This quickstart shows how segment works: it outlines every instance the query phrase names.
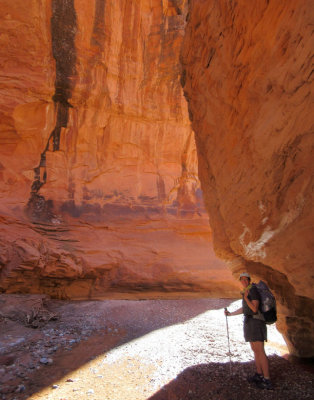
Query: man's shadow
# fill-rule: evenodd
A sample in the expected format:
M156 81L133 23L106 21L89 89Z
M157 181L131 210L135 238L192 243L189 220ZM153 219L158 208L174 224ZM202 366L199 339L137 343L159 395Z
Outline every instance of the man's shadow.
M147 400L252 400L266 399L277 400L292 400L309 398L300 396L300 382L298 378L304 375L304 368L296 365L281 357L277 356L271 356L269 358L274 386L274 391L259 389L256 385L248 383L247 377L254 374L255 370L254 361L243 363L238 362L226 363L216 363L200 364L186 369L173 380L163 387ZM302 384L305 396L313 390L311 375L307 375ZM290 372L295 378L294 382L289 379Z

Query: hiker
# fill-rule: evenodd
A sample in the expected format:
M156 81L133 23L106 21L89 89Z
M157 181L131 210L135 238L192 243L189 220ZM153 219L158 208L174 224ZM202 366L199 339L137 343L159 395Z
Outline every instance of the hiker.
M242 293L242 307L232 313L225 309L225 316L231 316L244 314L244 337L246 342L250 342L250 345L254 353L254 356L256 368L256 373L247 379L251 383L255 383L260 388L269 390L273 388L272 384L270 380L269 367L268 359L265 353L264 346L264 341L267 341L267 330L265 321L259 309L260 300L260 296L257 289L254 284L252 286L250 275L246 272L240 274L240 281L243 287Z

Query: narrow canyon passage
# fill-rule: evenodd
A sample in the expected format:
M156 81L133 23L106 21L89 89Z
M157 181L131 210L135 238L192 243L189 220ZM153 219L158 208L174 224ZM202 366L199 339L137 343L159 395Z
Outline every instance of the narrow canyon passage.
M46 0L1 0L0 20L0 294L40 294L49 296L57 309L62 305L53 301L79 300L201 298L233 298L238 295L237 277L244 270L250 272L254 280L265 279L276 296L278 308L277 328L284 334L291 355L311 358L314 354L313 286L314 212L313 67L313 29L314 9L310 0L267 1L225 0ZM51 332L36 328L37 340L23 327L15 342L36 354L47 348L38 363L30 351L23 362L33 366L33 377L50 380L49 367L55 380L63 377L62 363L80 363L77 358L65 357L58 341L84 355L81 365L89 361L74 331L51 319ZM105 352L163 326L162 321L152 325L148 316L147 327L133 336L133 328L112 334L105 322L97 336L96 322L86 343L93 353L104 333L106 338ZM224 360L212 361L204 349L204 359L196 360L190 352L191 361L154 387L153 382L147 386L147 396L162 396L162 390L176 390L174 375L184 376L187 370L202 362L226 376ZM4 397L24 396L21 380L27 371L22 365L21 376L12 378L15 360L5 353L2 365L5 379L17 383L15 394L3 393ZM208 309L199 309L197 313L175 321L176 310L166 323L169 327L203 314ZM12 322L1 316L0 328L7 335ZM89 314L94 315L88 305L80 325L88 325ZM81 310L73 309L74 316L84 312L84 304L109 304L80 302ZM60 365L55 361L50 365L50 354L59 353ZM51 395L56 396L63 391L59 385ZM4 348L10 343L10 337L4 337ZM182 340L193 342L188 332ZM239 364L251 361L239 358Z
M45 301L45 310L56 317L36 329L27 327L14 317L7 304L7 318L2 322L0 334L1 386L1 400L59 400L63 399L124 400L177 400L246 399L248 392L251 399L260 399L261 392L247 383L246 378L254 369L251 351L243 339L241 315L229 321L230 352L231 364L229 354L225 319L223 308L236 309L239 304L239 300L221 299L195 299L191 300L145 300L141 301L117 300L71 302L51 300ZM269 340L266 347L276 390L262 395L267 399L310 399L312 395L313 372L308 371L299 365L293 364L282 357L287 351L283 338L273 325L268 328ZM11 304L29 301L31 296L11 295ZM0 302L9 302L9 296L1 295Z

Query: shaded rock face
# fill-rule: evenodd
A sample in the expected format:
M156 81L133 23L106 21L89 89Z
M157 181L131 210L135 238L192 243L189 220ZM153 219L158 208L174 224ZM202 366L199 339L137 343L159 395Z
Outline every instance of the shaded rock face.
M186 22L187 4L185 0L143 1L113 0L54 0L42 2L18 0L1 2L0 45L1 74L0 119L0 287L3 292L45 293L58 298L88 298L122 296L121 292L134 293L139 297L151 297L180 292L229 296L236 296L238 290L226 265L214 255L207 214L204 208L197 172L197 157L194 139L180 81L181 68L179 55Z
M311 24L313 20L313 4L309 1L287 1L283 2L265 1L251 2L241 1L191 1L182 54L184 70L182 80L195 133L199 162L199 174L213 232L215 252L227 262L236 277L241 270L249 270L255 278L264 278L276 293L280 313L279 328L285 333L291 352L301 356L314 356L313 327L313 252L314 248L313 225L314 220L313 205L313 108L312 81L313 40Z

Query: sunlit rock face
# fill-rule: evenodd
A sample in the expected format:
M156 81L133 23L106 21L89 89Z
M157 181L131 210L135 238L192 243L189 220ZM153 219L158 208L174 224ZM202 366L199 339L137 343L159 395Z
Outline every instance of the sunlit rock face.
M248 2L243 0L235 1L203 1L191 0L188 20L182 55L182 62L185 70L182 79L196 136L200 178L214 236L214 246L217 254L228 262L235 276L243 269L249 270L255 278L264 278L274 290L278 300L280 313L279 327L285 333L291 352L303 356L314 356L313 327L313 252L314 248L313 225L313 95L312 74L313 38L312 34L313 4L309 1L290 1L280 2L268 1Z
M137 0L94 0L10 1L1 1L0 30L1 92L0 101L0 207L1 215L0 238L0 287L3 292L46 293L59 298L91 298L135 295L139 297L176 296L180 293L230 297L239 293L230 271L214 254L210 230L197 174L197 158L194 139L180 81L181 68L179 55L186 22L187 2L183 0Z

